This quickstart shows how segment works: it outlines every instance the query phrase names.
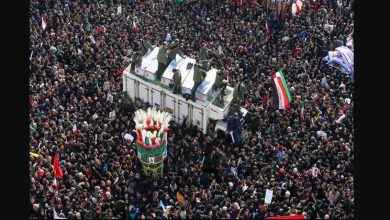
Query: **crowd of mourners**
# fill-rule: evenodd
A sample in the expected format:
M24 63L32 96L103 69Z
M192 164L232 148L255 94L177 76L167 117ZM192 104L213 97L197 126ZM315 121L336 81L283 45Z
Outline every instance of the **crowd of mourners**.
M303 214L307 219L341 219L354 217L354 137L353 96L354 86L348 76L324 63L323 58L353 32L353 0L318 0L318 11L313 11L313 1L304 0L300 15L292 15L289 8L285 18L281 18L280 11L271 0L266 8L262 1L244 1L242 8L233 0L196 0L180 2L170 0L30 0L30 41L31 45L30 78L30 118L32 130L30 134L30 151L34 153L30 161L30 186L31 218L106 219L195 219L259 219L268 217ZM215 134L212 123L207 134L203 134L197 125L171 123L167 156L163 178L153 181L143 174L134 143L123 138L126 133L134 134L134 110L147 107L147 103L123 97L121 76L117 71L130 65L132 53L140 49L137 42L147 39L155 45L161 45L167 40L179 40L182 53L197 58L202 47L215 52L210 66L216 66L232 86L242 81L248 91L238 105L249 110L240 133L242 139L233 143L230 134ZM290 108L283 110L274 109L271 105L273 96L271 74L280 69L283 71L292 97ZM57 152L63 175L61 179L54 179L53 156ZM274 190L271 204L265 203L266 189ZM333 25L333 30L326 30L325 25ZM123 7L121 13L116 13L119 5ZM73 132L76 124L78 135ZM42 29L42 20L47 24ZM269 33L264 30L267 23ZM338 120L344 113L345 119Z

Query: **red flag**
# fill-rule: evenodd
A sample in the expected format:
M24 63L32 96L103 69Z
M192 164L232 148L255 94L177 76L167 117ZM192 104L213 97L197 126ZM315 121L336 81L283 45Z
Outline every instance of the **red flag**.
M268 217L264 219L269 220L271 220L276 219L274 220L279 219L304 219L304 215L292 215L290 216L282 216Z
M43 170L39 169L37 172L37 177L36 177L39 181L41 178L44 174Z
M96 28L96 32L99 33L103 32L103 28L99 26Z
M265 35L268 37L270 35L270 31L267 23L266 21L265 31L264 29L265 33Z
M123 74L124 68L120 68L114 75L114 78L118 78L119 77Z
M318 10L318 0L315 0L313 9L314 9L315 12L319 11Z
M294 58L299 57L301 55L302 51L299 47L298 49L295 50L292 55Z
M296 11L298 15L301 13L301 9L296 3Z
M62 171L59 165L59 160L58 155L59 154L55 153L54 160L53 165L54 163L54 167L55 177L61 179L63 175Z

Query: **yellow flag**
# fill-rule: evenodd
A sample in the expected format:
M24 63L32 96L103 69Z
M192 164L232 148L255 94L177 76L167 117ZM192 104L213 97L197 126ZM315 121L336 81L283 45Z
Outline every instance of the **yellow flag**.
M36 157L34 158L39 157L42 155L36 153L30 152L30 156L32 157Z
M181 203L181 204L185 202L185 200L183 196L184 195L182 195L178 192L177 191L176 197L179 203Z

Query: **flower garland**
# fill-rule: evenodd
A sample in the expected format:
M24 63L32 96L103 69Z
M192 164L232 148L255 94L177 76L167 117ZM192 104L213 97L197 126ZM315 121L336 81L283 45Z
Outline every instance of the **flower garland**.
M170 128L168 128L171 117L168 112L160 112L159 110L148 108L147 111L141 110L136 110L134 120L136 124L136 130L138 138L137 139L137 145L143 152L155 150L161 147L166 144L167 134Z

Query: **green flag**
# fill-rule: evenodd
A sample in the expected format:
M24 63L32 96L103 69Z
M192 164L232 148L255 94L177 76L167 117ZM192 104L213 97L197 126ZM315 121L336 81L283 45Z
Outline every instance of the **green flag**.
M184 0L176 0L176 2L180 4L184 3Z
M35 133L36 131L37 133L36 129L32 123L30 123L29 127L31 132Z

